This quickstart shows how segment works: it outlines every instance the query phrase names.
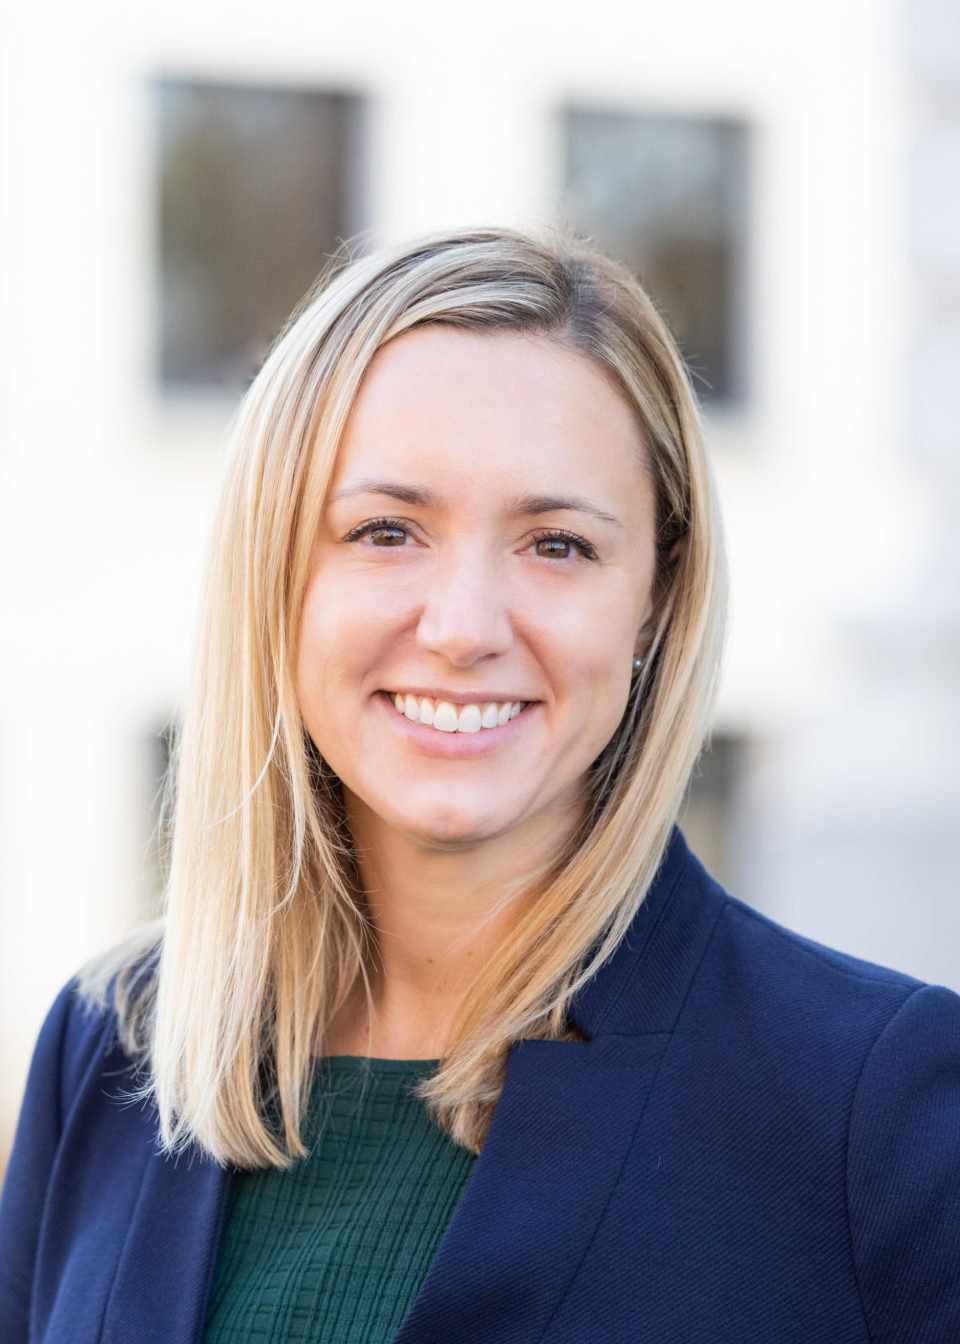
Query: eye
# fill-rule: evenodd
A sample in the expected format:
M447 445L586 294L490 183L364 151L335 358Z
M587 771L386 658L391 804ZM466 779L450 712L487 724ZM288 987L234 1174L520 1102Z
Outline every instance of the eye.
M381 518L364 523L350 531L344 539L347 543L366 539L372 545L383 548L403 546L409 535L407 526L396 519Z
M567 560L579 557L589 560L597 560L597 552L590 542L576 534L561 529L538 534L533 543L535 554L541 558L553 560Z

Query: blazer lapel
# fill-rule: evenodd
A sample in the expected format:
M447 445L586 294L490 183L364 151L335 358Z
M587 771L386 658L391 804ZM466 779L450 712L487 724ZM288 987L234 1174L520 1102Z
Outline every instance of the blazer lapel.
M103 1320L101 1344L198 1344L202 1337L208 1298L226 1214L231 1174L207 1158L162 1159L153 1154L146 1167Z
M675 829L658 874L627 937L574 1001L572 1018L586 1039L583 1043L524 1041L514 1046L489 1135L469 1185L394 1344L436 1344L440 1340L470 1340L472 1344L525 1344L540 1339L558 1308L598 1227L641 1119L688 988L722 911L723 895L688 850Z
M502 1344L539 1338L557 1307L595 1231L639 1121L667 1039L660 1035L636 1039L608 1037L585 1043L521 1042L512 1050L503 1092L485 1145L469 1186L412 1307L395 1338L395 1344L436 1344L440 1340L470 1340L472 1344Z

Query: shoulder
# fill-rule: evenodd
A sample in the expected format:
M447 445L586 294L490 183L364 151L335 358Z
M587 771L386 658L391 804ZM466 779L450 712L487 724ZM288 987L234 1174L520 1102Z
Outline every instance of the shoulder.
M118 1037L117 1017L109 999L98 1001L83 991L76 977L64 986L55 999L40 1030L34 1052L24 1102L25 1108L38 1100L62 1122L91 1067L116 1044Z
M672 918L702 918L698 911L709 912L710 933L690 983L690 1003L711 1004L721 1019L727 1016L743 1034L752 1030L800 1052L795 1061L798 1067L806 1049L822 1064L825 1055L846 1057L850 1065L858 1068L873 1045L909 1001L916 999L912 1012L925 1012L927 1003L942 1005L948 1017L960 1009L960 999L948 989L935 989L902 972L870 962L826 946L786 928L723 890L689 854L689 862L672 895L677 908Z
M840 976L862 985L876 985L909 992L924 983L898 970L877 964L837 950L790 930L712 883L721 894L723 920L739 939L761 958L761 966L776 966L779 971L786 965L795 967L798 975L829 976Z
M714 1021L702 1067L712 1068L709 1051L718 1052L721 1063L713 1084L718 1112L723 1112L722 1092L737 1091L744 1132L761 1117L756 1143L764 1130L778 1134L778 1152L767 1171L775 1171L785 1152L799 1171L815 1161L819 1180L832 1166L832 1198L842 1208L862 1310L876 1338L946 1340L960 1337L960 1223L960 997L952 991L830 949L783 928L722 892L718 917L691 991L686 1025L704 1034L708 1017ZM824 1186L821 1205L831 1197Z
M727 893L688 850L679 832L674 833L658 874L626 938L588 986L576 1006L576 1018L588 1037L596 1032L635 1036L658 1032L684 1034L684 1023L696 1020L698 1038L737 1037L742 1046L767 1044L785 1049L844 1055L853 1066L907 1000L925 987L915 978L823 946L783 927Z
M850 956L793 933L724 893L718 921L691 990L691 1007L717 1014L717 1030L757 1056L772 1052L780 1061L780 1076L792 1079L795 1090L820 1089L826 1080L832 1085L837 1102L848 1107L852 1141L859 1138L858 1124L898 1078L905 1090L922 1088L926 1079L953 1078L955 1121L960 1131L960 997L950 989L929 985L903 973Z
M0 1337L13 1340L27 1339L36 1260L49 1205L49 1193L56 1183L64 1184L63 1173L58 1168L64 1136L70 1129L86 1095L101 1096L105 1062L116 1040L115 1015L105 1006L97 1006L79 992L76 981L71 981L58 995L43 1024L34 1051L16 1133L0 1200Z
M880 1024L923 986L923 982L894 969L878 965L826 946L787 929L727 893L721 892L720 916L702 972L721 978L729 985L731 977L762 996L769 1009L796 1020L797 1027L813 1028L818 1021L833 1024L838 1013L862 1021L867 1030Z
M947 989L920 985L910 992L874 1039L859 1074L850 1106L847 1151L847 1200L852 1249L867 1314L879 1338L943 1340L960 1338L960 1049L960 998Z
M39 1034L0 1203L0 1336L1 1340L127 1338L155 1339L162 1320L164 1339L194 1337L197 1283L205 1282L211 1248L215 1248L228 1178L224 1171L195 1154L178 1163L161 1150L156 1116L138 1057L126 1050L127 1024L116 1008L116 982L108 981L105 996L93 997L72 980L57 997ZM189 1318L189 1326L165 1326Z
M776 1031L802 1052L806 1047L822 1065L825 1053L845 1055L859 1072L875 1049L889 1056L888 1063L908 1064L906 1057L895 1058L904 1032L915 1034L912 1062L917 1065L925 1052L941 1048L960 1057L960 997L950 989L929 985L901 972L836 951L786 929L726 894L711 947L701 970L706 986L746 1017L753 1013L763 1031Z
M649 951L630 979L630 994L638 998L672 956L685 964L671 1014L658 1024L665 1035L664 1097L688 1160L710 1161L718 1188L726 1188L736 1171L741 1194L767 1210L767 1226L799 1220L822 1246L835 1243L837 1263L849 1256L852 1280L872 1337L883 1340L960 1340L960 996L821 945L780 926L724 892L688 854L648 941Z
M16 1143L26 1145L37 1159L53 1149L84 1101L95 1106L133 1093L137 1086L138 1058L128 1049L132 1003L152 981L156 957L141 956L109 974L91 974L89 967L70 980L59 992L45 1018L36 1041L24 1095Z
M937 1070L939 1058L960 1058L960 998L949 990L927 986L908 975L843 954L789 931L723 891L690 853L677 832L669 846L661 871L628 937L597 977L584 1004L587 1032L640 1036L659 1033L669 1038L679 1086L684 1078L700 1098L711 1093L721 1110L750 1107L756 1113L778 1109L778 1123L788 1128L791 1117L809 1134L828 1128L836 1137L845 1134L854 1097L870 1084L869 1060L882 1056L916 1078L918 1069ZM915 1034L915 1048L904 1055L903 1034Z

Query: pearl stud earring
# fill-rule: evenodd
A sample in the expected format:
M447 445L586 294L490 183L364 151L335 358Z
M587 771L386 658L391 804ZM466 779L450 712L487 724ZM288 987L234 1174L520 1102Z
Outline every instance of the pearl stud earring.
M643 666L644 660L641 656L638 655L633 657L633 669L634 673L639 672Z

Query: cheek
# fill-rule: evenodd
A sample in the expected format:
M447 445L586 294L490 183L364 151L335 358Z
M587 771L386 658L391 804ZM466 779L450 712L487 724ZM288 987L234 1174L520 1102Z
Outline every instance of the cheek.
M369 585L352 584L347 581L333 581L325 574L323 581L315 580L308 589L301 616L297 665L297 690L304 716L309 705L317 706L336 697L345 686L355 689L363 687L365 674L374 666L396 633L398 606L372 592Z
M563 675L576 700L583 724L584 750L591 760L604 748L616 731L626 709L633 678L633 661L637 634L643 615L630 590L624 585L624 590L604 595L605 599L592 604L589 611L569 626L564 622L562 646Z
M343 660L356 646L356 630L350 627L350 605L338 602L336 591L332 592L325 586L314 585L309 589L302 609L297 664L297 691L301 712L311 733L319 710L334 690L338 676L348 672Z
M582 600L553 602L541 600L526 602L522 627L530 633L565 680L576 680L595 687L629 685L636 635L642 623L643 612L626 583L609 586L609 591L591 591L584 594Z
M629 651L620 649L615 663L605 662L602 668L598 668L592 682L595 689L589 716L590 736L589 752L592 760L603 749L614 735L626 709L632 682L632 655Z

